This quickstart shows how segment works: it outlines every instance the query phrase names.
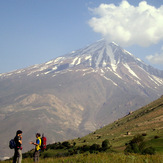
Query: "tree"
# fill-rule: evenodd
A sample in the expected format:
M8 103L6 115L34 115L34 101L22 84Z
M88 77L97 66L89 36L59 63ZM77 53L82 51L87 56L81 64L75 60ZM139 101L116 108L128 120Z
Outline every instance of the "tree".
M61 144L64 146L68 148L72 147L71 146L69 142L67 141L65 141Z
M142 154L146 154L153 155L155 154L155 148L151 147L149 147L145 149Z
M104 151L108 149L110 149L111 145L108 139L105 139L102 143L102 148Z
M124 150L125 154L132 153L147 154L155 154L155 149L152 147L146 147L146 142L144 141L144 137L141 135L139 134L135 136L134 137L127 145L126 143L126 149Z
M94 151L98 151L100 149L100 145L98 144L92 144L94 145L90 146L90 150Z

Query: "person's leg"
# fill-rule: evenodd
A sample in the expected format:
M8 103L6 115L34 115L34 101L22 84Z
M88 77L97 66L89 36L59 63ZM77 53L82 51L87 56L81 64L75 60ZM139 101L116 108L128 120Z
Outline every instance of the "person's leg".
M22 159L22 152L19 148L18 150L18 160L17 158L18 163L21 163Z
M38 150L37 157L37 161L39 161L39 157L40 153Z
M35 157L36 152L36 150L33 155L33 159L35 163L36 161L36 155Z
M18 155L18 150L17 149L13 149L15 150L13 159L13 163L16 163Z
M40 151L35 151L34 156L34 162L38 162L39 152Z

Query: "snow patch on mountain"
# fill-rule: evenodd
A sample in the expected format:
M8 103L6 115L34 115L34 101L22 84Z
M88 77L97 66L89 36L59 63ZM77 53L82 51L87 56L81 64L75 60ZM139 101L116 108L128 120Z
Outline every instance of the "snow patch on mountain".
M115 86L118 86L114 81L107 77L103 74L101 74L102 77L107 80L112 82Z
M123 52L130 55L130 56L134 57L134 55L133 54L129 52L124 49L123 48Z
M161 85L163 85L163 79L157 77L153 75L152 76L155 82L156 83L160 86Z
M110 64L114 72L115 71L116 72L117 67L115 57L114 59L114 54L111 47L109 46L107 46L106 49L107 53L110 58Z
M74 66L76 61L78 60L78 57L77 57L73 59L72 63L69 64L73 66Z
M46 62L45 64L47 65L53 63L55 61L51 60L53 61Z
M96 64L96 68L100 66L99 65L103 57L103 53L104 49L102 49L99 54L95 64Z
M127 63L123 63L123 64L128 70L132 75L140 80L141 80L136 74L129 66Z
M109 67L106 68L119 78L122 79L122 78L119 74L114 71Z
M92 56L90 55L89 55L85 57L85 60L92 60Z

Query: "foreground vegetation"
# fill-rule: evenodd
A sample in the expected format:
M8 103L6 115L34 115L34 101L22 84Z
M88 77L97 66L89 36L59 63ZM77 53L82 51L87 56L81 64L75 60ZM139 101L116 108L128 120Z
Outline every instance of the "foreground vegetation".
M60 142L48 145L46 150L45 151L41 153L40 159L39 163L54 163L52 162L59 163L78 163L76 162L83 163L162 163L163 157L163 153L151 146L153 140L149 141L145 141L145 136L147 135L136 135L136 136L127 143L126 142L126 147L123 152L120 152L114 149L110 143L108 139L104 140L101 145L97 144L87 145L77 146L75 142L71 144L67 141L60 143ZM28 152L23 154L23 162L21 163L29 163L33 162L33 156L34 150L32 150ZM154 143L156 143L157 147L159 143L162 150L162 138L155 138L155 139ZM12 159L7 161L3 161L1 162L8 163L12 163ZM84 143L86 143L85 140Z
M72 156L67 157L53 158L40 159L39 163L76 163L162 163L163 157L163 155L139 155L137 154L127 155L120 153L109 153L103 152L105 153L92 154L86 153L88 154L80 154ZM23 159L22 163L29 163L33 162L32 158L26 158L28 159ZM3 161L1 162L8 163L12 163L12 161Z

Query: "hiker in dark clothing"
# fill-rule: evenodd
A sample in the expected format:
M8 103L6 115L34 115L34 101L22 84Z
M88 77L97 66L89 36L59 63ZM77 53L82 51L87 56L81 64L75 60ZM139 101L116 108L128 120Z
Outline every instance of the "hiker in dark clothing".
M41 137L40 133L37 133L36 136L37 140L36 138L36 143L32 142L29 143L35 145L34 159L35 162L38 162L39 161L39 157L41 149L41 140L40 135Z
M15 150L14 156L13 159L13 163L17 163L15 162L20 163L21 163L22 159L22 146L21 148L22 142L22 133L24 133L20 130L19 129L16 133L16 135L14 139L14 140L16 144L16 146L14 150Z

